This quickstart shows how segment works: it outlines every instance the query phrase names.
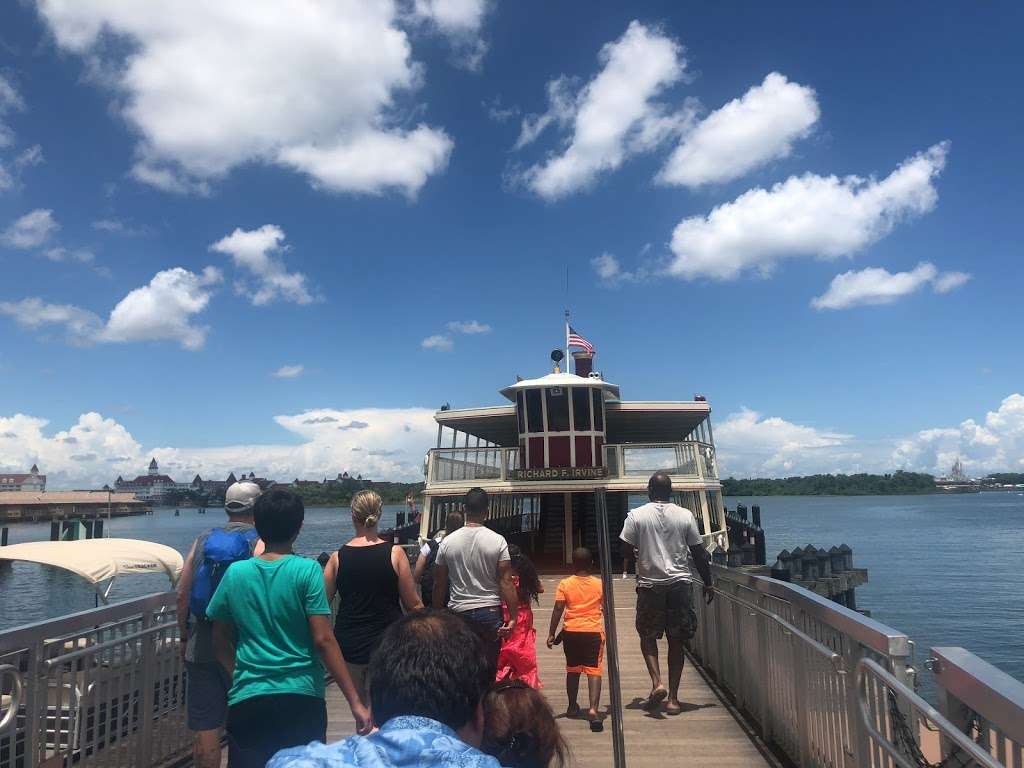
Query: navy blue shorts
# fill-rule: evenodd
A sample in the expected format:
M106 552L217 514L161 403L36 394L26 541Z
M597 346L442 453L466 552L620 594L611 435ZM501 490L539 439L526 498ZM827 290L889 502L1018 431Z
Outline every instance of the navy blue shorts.
M231 681L223 667L217 662L200 663L186 662L187 686L186 702L188 728L193 731L217 730L226 724L228 710L227 697Z

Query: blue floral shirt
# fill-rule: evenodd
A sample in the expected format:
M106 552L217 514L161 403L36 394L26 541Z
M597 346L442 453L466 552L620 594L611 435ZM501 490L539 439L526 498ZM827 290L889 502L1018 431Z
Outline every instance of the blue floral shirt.
M368 736L353 736L331 745L314 742L306 746L286 749L279 752L268 762L266 768L411 768L502 768L496 759L461 741L451 728L435 720L417 716L399 716L387 721L378 731Z

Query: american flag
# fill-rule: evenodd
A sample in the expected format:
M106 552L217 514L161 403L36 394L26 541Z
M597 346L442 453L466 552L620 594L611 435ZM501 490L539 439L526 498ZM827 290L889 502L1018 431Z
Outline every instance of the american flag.
M567 326L567 347L579 347L590 353L594 353L594 348L592 344L580 335L570 326Z

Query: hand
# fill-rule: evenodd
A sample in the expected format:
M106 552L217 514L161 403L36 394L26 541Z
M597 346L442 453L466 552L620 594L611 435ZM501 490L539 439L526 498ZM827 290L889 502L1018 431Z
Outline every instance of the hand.
M713 600L715 595L715 590L714 586L708 585L704 585L703 590L703 594L706 604L710 604Z
M553 648L555 641L555 636L550 633L546 641L546 645L548 649Z
M367 735L372 731L373 727L372 715L365 705L360 702L358 702L351 707L351 711L355 720L358 735Z
M184 632L180 632L179 639L179 649L180 659L183 665L186 661L186 656L188 636L188 631Z
M516 618L512 617L498 629L497 633L499 638L506 638L510 636L514 630L516 625Z

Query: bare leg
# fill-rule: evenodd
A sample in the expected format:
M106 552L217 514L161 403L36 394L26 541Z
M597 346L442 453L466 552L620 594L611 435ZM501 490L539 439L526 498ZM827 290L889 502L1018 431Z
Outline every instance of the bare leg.
M221 760L220 730L215 729L196 732L193 751L195 768L220 768Z
M656 639L647 638L643 638L640 643L641 649L647 669L651 678L653 691L663 687L659 661L659 653Z
M580 679L580 673L567 672L566 677L566 687L568 702L567 714L573 716L579 713L578 695Z
M589 701L590 707L588 713L588 718L594 720L599 718L599 713L600 699L602 684L602 677L594 675L587 675L588 685Z
M685 661L683 638L668 636L669 696L666 711L671 714L678 714L681 710L681 705L678 698L678 692L682 673Z

